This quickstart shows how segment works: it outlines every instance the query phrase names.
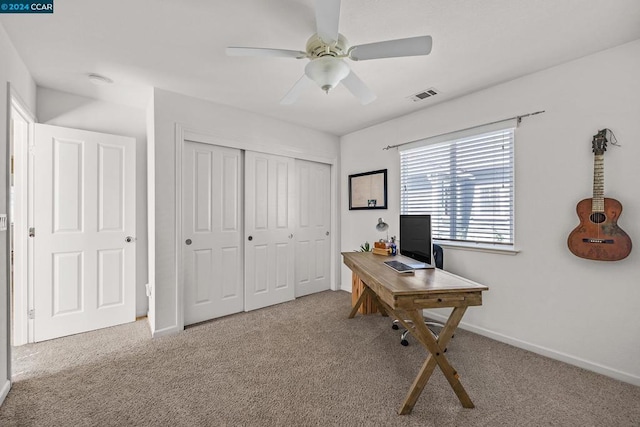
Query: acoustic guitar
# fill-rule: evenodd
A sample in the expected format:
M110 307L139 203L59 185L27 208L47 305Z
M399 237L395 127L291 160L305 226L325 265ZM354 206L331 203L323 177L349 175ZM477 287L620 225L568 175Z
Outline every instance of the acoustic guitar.
M622 206L620 202L614 199L604 197L604 154L608 142L606 137L608 129L603 129L593 136L592 147L594 157L593 198L583 200L578 203L576 209L580 223L570 234L568 238L568 247L573 254L579 257L593 260L614 261L626 258L631 251L632 245L630 237L616 224L622 211Z

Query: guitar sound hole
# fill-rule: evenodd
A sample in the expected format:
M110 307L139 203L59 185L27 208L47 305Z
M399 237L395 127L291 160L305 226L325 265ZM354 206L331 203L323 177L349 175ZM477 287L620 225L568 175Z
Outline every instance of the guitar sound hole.
M606 217L603 213L592 213L590 216L591 223L592 222L598 224L599 224L605 221Z

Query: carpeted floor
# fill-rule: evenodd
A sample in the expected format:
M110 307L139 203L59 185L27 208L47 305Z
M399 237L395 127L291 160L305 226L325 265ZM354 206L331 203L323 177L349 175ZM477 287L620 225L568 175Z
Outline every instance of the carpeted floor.
M13 356L14 385L0 411L0 426L420 426L640 426L640 388L623 383L458 329L446 353L477 408L464 410L439 370L435 372L410 415L400 416L396 414L426 354L413 340L408 348L400 345L398 332L391 329L390 319L379 316L359 316L349 321L350 299L349 293L327 291L261 310L230 316L188 328L184 333L151 340L146 320L108 329L15 348Z

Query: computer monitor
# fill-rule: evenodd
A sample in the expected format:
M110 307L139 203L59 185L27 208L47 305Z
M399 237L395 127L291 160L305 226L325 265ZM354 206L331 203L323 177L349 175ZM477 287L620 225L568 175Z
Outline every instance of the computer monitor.
M400 215L399 240L400 254L431 265L432 242L431 227L431 219L430 215Z

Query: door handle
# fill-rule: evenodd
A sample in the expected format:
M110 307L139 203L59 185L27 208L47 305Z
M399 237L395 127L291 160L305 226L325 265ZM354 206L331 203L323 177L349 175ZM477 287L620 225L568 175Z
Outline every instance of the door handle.
M127 236L125 239L125 242L130 243L138 239L135 239L137 238L131 236Z
M292 232L288 237L290 239L292 239L294 235L293 234Z
M248 240L251 241L253 240L253 237L252 236L248 236Z
M329 231L326 231L325 235L328 236L329 236L330 232L329 234Z
M192 244L192 240L190 239L186 239L185 243L186 245L190 245Z

